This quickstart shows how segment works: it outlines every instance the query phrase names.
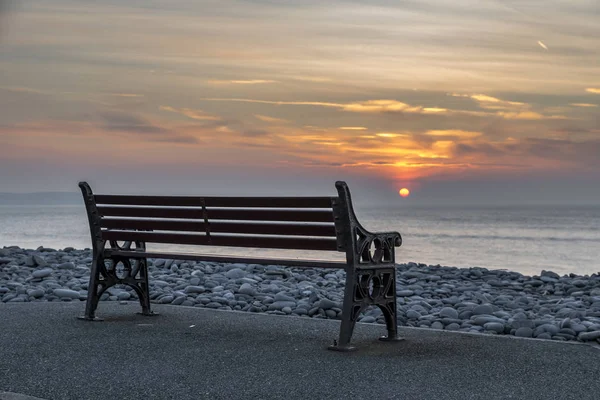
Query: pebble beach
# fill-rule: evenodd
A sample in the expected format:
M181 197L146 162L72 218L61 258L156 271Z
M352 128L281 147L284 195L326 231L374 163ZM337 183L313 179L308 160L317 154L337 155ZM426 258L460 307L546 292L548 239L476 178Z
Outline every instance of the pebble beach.
M397 293L398 325L434 329L563 341L600 342L600 275L560 275L551 271L541 271L539 275L529 276L513 271L426 265L411 263L397 264ZM149 261L151 301L155 303L272 314L291 317L340 319L345 278L344 270L279 267L275 265L231 264L155 259ZM60 250L41 247L34 250L11 246L0 249L0 303L81 301L83 313L87 290L92 251L67 248ZM128 303L137 301L135 292L127 286L114 286L102 295L101 300ZM359 322L385 324L379 308L370 308L359 317ZM97 313L102 317L102 302Z

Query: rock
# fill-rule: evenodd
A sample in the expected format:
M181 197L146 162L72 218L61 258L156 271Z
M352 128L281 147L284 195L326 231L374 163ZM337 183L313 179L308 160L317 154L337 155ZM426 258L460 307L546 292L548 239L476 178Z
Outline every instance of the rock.
M444 328L444 324L438 321L436 321L432 323L430 327L433 329L442 329Z
M65 263L58 264L56 268L58 269L67 270L72 270L76 268L75 264L71 262L65 262Z
M397 296L400 297L409 297L413 295L415 293L411 290L399 290L401 291L397 291Z
M32 277L36 279L41 279L47 277L51 275L53 271L52 268L43 268L45 269L37 270L32 272Z
M256 291L252 286L251 284L247 283L243 283L238 290L238 293L247 295L252 296L256 295Z
M475 307L472 311L473 311L473 315L484 315L482 314L488 315L493 314L494 310L492 305L488 304L483 304Z
M34 264L40 267L44 267L48 266L48 264L44 258L40 256L36 255L34 255L32 256Z
M370 316L365 316L358 322L367 323L375 323L376 321L376 319L374 317Z
M494 331L500 334L504 333L504 328L505 330L504 324L496 322L489 322L483 325L483 326L485 330Z
M290 301L277 301L275 302L274 302L268 306L268 310L280 310L280 311L285 307L295 308L297 306L296 302Z
M528 338L532 337L533 333L533 331L531 328L525 327L520 327L522 328L518 328L515 333L515 336L519 337Z
M27 291L27 295L31 297L38 298L40 298L44 296L45 292L43 289L31 289Z
M243 270L239 268L233 268L225 273L225 276L229 279L238 279L242 278L246 276L246 271Z
M478 316L474 316L472 320L474 325L484 326L486 323L493 322L504 324L505 321L503 319L499 318L489 315L482 315Z
M174 296L170 295L167 295L160 298L158 302L161 304L167 304L171 303L174 299Z
M117 299L121 301L129 300L131 298L131 294L128 292L124 291L117 294Z
M297 301L293 297L286 295L288 294L283 293L279 292L281 293L277 293L274 297L274 300L275 302L280 301L284 301L293 302Z
M459 317L458 311L453 308L449 307L445 307L441 309L439 313L440 317L444 317L454 319L458 319Z
M448 325L444 328L447 330L454 331L460 330L460 325L456 323L453 323Z
M551 340L552 338L551 334L546 332L547 333L542 333L535 337L538 339L542 339Z
M410 319L418 319L422 316L421 315L418 311L412 310L408 310L406 313L406 317Z
M204 293L207 290L202 286L197 286L189 285L191 286L186 286L184 290L185 293L188 294Z
M171 304L174 305L180 305L188 298L185 296L180 296L172 300Z
M79 292L73 290L67 289L55 289L52 293L61 299L78 299L81 297L80 296Z
M589 341L596 340L600 338L600 330L596 330L598 331L587 332L583 332L579 334L577 338L582 341Z
M339 305L333 301L328 299L322 299L319 303L319 308L326 310L336 307L339 307Z

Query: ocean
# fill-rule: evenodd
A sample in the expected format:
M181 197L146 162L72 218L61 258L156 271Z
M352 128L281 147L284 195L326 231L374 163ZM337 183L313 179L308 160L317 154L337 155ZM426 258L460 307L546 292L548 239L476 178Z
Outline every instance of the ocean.
M567 273L588 274L600 272L600 206L526 206L522 207L482 207L478 208L442 207L399 207L357 208L356 212L361 223L370 231L399 231L403 238L403 244L397 251L397 263L411 262L460 267L480 267L511 270L531 275L538 274L543 270L551 270L562 275ZM13 245L34 249L40 246L58 249L66 247L85 248L92 247L86 214L83 205L26 205L21 206L3 205L0 209L0 247ZM323 251L312 255L306 252L287 252L279 250L251 249L209 248L210 253L234 254L254 256L343 259L343 253L324 255ZM189 246L149 245L150 249L196 250Z

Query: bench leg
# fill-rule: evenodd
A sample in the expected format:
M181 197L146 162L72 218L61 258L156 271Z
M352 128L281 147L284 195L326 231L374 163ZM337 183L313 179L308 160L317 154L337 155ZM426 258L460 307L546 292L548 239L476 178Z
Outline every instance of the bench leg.
M346 275L346 279L341 323L340 328L339 341L328 347L329 350L346 352L351 351L355 351L356 347L350 345L350 343L356 321L362 308L360 304L356 304L355 299L355 295L357 274L353 271L348 271Z
M100 297L107 287L99 280L101 267L103 267L104 259L97 256L93 260L90 275L90 279L88 285L88 292L85 313L80 319L92 321L101 321L102 319L96 317L95 313Z
M349 344L360 313L369 306L374 305L381 309L385 319L387 331L387 336L381 337L380 340L387 341L399 341L404 339L398 337L397 326L395 268L380 268L376 269L347 271L344 301L340 331L339 341L328 349L339 351L352 351L357 349Z
M138 259L139 271L139 278L141 281L137 285L133 286L137 293L142 309L141 315L150 316L154 316L158 314L151 311L150 300L149 287L149 283L147 265L147 259Z

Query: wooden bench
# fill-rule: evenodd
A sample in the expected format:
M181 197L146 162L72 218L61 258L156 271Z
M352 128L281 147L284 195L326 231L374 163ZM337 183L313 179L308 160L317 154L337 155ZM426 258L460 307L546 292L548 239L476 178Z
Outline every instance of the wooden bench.
M373 305L380 307L384 315L388 334L382 340L400 340L397 335L395 265L395 247L401 246L401 236L398 232L371 233L360 225L353 210L350 193L345 182L336 182L337 197L210 197L95 195L85 181L78 185L82 192L88 216L92 240L93 256L84 320L97 320L95 313L101 295L110 287L117 284L129 285L137 293L144 315L153 315L151 310L147 263L147 258L161 258L229 263L236 262L314 268L343 268L346 272L346 278L339 339L330 349L351 351L350 341L357 318L366 307ZM346 261L332 261L256 258L195 254L147 250L146 243L162 243L184 245L201 245L342 252L346 253Z

